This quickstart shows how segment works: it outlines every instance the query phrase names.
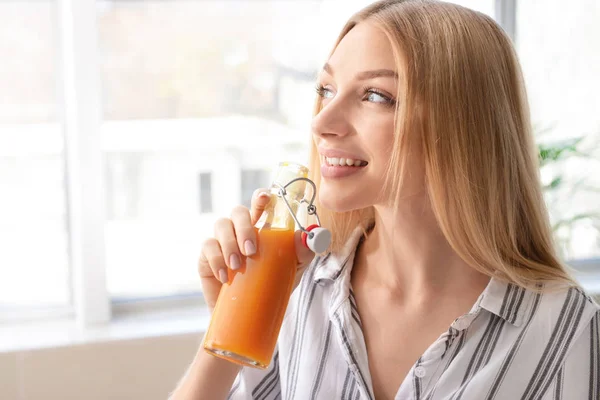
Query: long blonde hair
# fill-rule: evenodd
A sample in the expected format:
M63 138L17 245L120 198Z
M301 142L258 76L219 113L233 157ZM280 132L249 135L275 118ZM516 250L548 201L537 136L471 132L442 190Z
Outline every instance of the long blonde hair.
M335 44L334 50L345 35L359 23L368 20L384 32L392 47L402 87L398 91L393 155L389 165L388 181L396 210L402 200L400 194L409 155L409 141L419 140L423 150L427 190L436 219L447 241L463 260L481 272L524 287L535 289L538 283L552 282L576 285L566 267L561 262L557 254L541 189L538 156L532 133L526 94L518 60L510 40L500 27L488 16L457 5L429 0L384 0L375 3L358 12L346 23ZM334 212L320 206L322 223L333 231L332 252L340 250L357 225L366 230L373 222L373 207L341 213ZM319 156L313 142L310 159L311 178L319 183ZM323 105L317 97L314 113L318 114Z

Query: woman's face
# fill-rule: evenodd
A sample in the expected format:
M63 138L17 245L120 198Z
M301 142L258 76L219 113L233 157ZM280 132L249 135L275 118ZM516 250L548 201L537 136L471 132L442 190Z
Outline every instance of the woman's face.
M312 133L321 161L320 201L327 208L340 212L363 208L376 204L385 182L385 175L393 144L396 95L398 87L398 73L390 44L384 33L368 22L361 22L344 37L326 64L318 79L317 91L322 99L323 108L312 120Z

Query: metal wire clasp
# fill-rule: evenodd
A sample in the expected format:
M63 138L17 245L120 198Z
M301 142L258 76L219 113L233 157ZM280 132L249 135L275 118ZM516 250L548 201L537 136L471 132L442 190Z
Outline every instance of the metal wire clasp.
M279 188L277 196L283 199L290 213L299 227L301 231L305 233L308 237L312 239L314 235L314 233L307 230L301 224L297 218L290 205L285 197L287 193L286 188L292 184L298 181L302 180L308 182L312 187L312 196L310 202L307 202L304 198L299 202L308 204L307 207L307 211L309 215L315 215L318 225L321 226L321 223L318 215L316 206L314 204L315 199L316 195L316 186L314 182L308 178L300 177L301 178L296 178L287 183L284 187L276 183L274 185Z

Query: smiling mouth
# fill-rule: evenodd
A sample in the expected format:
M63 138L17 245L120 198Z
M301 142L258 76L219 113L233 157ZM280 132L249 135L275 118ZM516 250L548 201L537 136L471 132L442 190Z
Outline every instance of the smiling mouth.
M346 158L326 157L322 156L322 161L325 165L329 166L340 167L363 167L369 164L367 162L362 160L358 160Z

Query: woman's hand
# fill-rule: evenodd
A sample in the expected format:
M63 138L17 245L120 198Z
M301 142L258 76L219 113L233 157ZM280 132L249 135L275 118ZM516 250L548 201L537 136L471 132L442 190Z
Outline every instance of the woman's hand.
M211 311L215 306L222 284L227 281L227 268L234 270L240 268L246 256L251 256L256 252L257 238L254 226L263 213L271 198L268 189L257 189L252 198L250 210L242 205L234 208L231 214L231 218L221 218L214 224L214 237L204 241L199 259L199 272L203 292L205 300ZM314 253L303 245L301 239L301 231L297 231L295 235L295 245L298 264L298 270L296 284L299 282L299 278L314 257Z

